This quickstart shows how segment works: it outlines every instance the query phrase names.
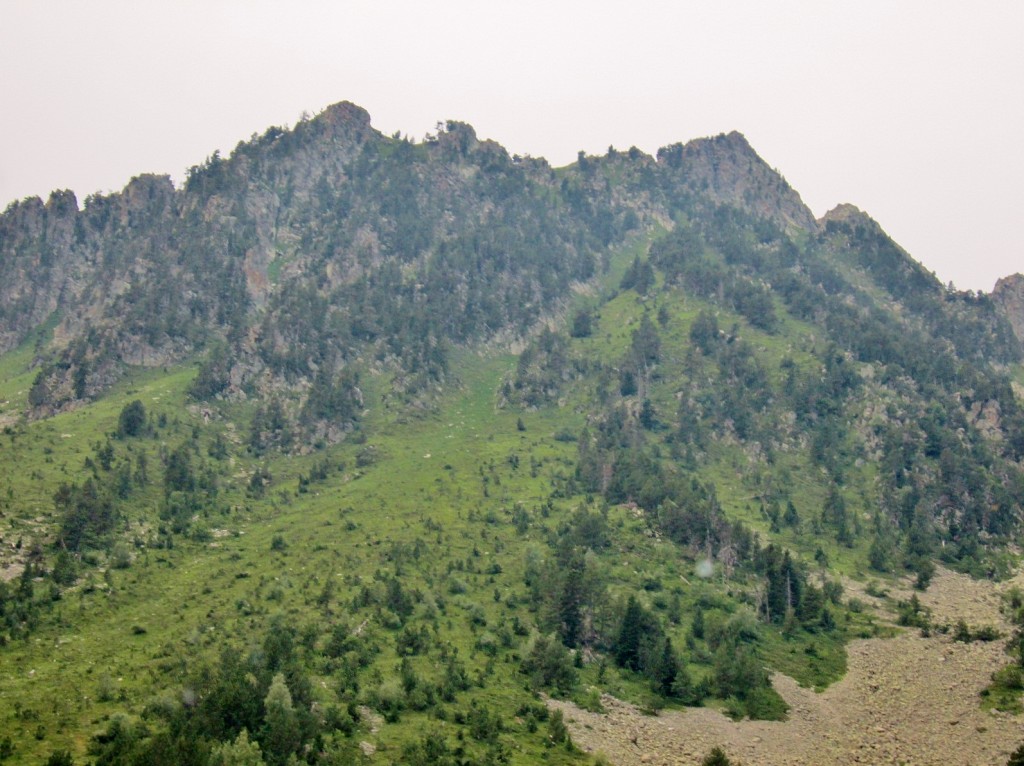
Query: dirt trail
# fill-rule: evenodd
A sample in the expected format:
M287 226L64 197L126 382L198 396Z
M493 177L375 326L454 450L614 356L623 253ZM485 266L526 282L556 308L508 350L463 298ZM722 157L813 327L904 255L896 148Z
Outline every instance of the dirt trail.
M714 710L694 709L648 717L629 705L609 697L604 698L605 714L593 714L561 701L550 704L563 710L575 742L586 751L605 754L610 763L620 766L639 764L698 764L713 746L721 746L733 762L747 766L822 766L856 764L1002 766L1024 739L1024 718L979 710L979 694L994 670L1007 662L1003 641L967 644L953 642L948 636L923 637L909 630L894 638L861 640L849 644L848 671L844 678L821 693L799 687L791 678L778 674L772 679L775 687L791 707L788 722L732 721ZM919 597L932 610L935 623L954 622L961 617L974 627L993 624L1008 635L1009 629L998 610L997 587L940 569L929 591Z

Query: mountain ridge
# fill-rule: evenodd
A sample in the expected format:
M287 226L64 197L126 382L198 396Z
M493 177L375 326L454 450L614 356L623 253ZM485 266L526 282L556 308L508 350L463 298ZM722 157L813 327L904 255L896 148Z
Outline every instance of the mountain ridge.
M176 217L209 230L208 236L222 241L198 243L198 247L223 250L226 244L216 230L248 216L255 239L246 243L243 269L248 299L260 303L271 288L266 272L277 251L288 240L278 241L278 234L288 237L280 195L269 179L260 182L263 187L248 189L243 209L230 211L215 189L218 184L238 184L270 157L283 154L304 157L290 175L288 194L308 201L314 179L345 179L346 167L368 140L385 141L372 127L367 111L349 102L339 102L288 132L273 127L256 140L240 142L228 161L214 153L204 165L193 167L183 188L175 190L166 176L141 175L129 182L121 193L88 197L81 211L72 192L54 192L45 204L36 197L11 204L0 220L1 244L5 249L4 303L14 308L0 318L0 342L9 349L57 308L58 296L66 306L88 276L91 263L114 259L94 251L113 249L96 238L136 236L141 221L166 228ZM658 167L678 172L682 187L775 221L785 228L815 232L819 224L789 185L760 159L742 135L736 132L664 147L657 152ZM434 146L446 157L463 157L470 153L490 155L493 161L546 172L544 160L509 160L506 150L494 142L479 143L471 126L451 122L419 148ZM39 250L25 267L11 274L10 269L18 260L12 252L30 247L25 240L39 239ZM56 269L45 289L31 289L26 269L33 268L33 279L46 278L37 268ZM168 242L133 242L131 250L154 252ZM651 212L661 221L669 218L664 202L649 200L657 209ZM176 356L173 351L136 354L138 358L168 359ZM365 232L367 246L378 248L379 232ZM122 271L121 276L106 280L109 285L124 282L128 275ZM637 160L643 155L633 150L623 156ZM638 212L636 201L624 205ZM74 336L65 326L61 335ZM89 208L102 208L98 217ZM83 255L73 256L77 244ZM81 246L91 238L94 246Z
M454 195L465 195L484 173L504 173L538 189L553 187L558 181L545 161L512 157L495 141L479 142L471 126L450 121L420 146L401 139L387 139L372 127L366 110L342 101L289 131L273 128L253 140L239 143L229 159L215 154L191 170L183 188L175 190L167 176L143 175L132 179L119 194L89 196L80 210L73 192L54 192L45 204L36 197L12 204L0 219L0 297L9 309L0 315L0 345L9 350L60 309L55 336L65 349L86 334L99 332L104 349L79 350L78 357L90 357L91 370L77 389L99 391L116 378L115 364L163 365L197 351L196 340L210 333L202 328L124 329L125 301L142 302L170 316L183 314L183 307L171 308L166 295L153 295L145 284L185 279L176 289L197 296L207 320L216 319L225 334L225 313L259 313L276 289L271 273L298 274L309 265L297 219L320 207L314 197L331 206L347 194L352 172L370 172L365 162L382 149L417 155L418 191L399 190L403 208L434 204L437 214L450 215ZM690 187L707 187L714 199L755 206L789 225L795 220L815 225L796 197L774 206L761 198L779 189L791 193L738 134L663 149L659 162ZM421 257L412 253L387 252L395 223L416 229L415 221L395 219L389 206L364 225L349 225L347 256L328 258L320 267L334 287L368 274L388 257ZM642 212L664 221L670 217L664 202L613 199L605 188L600 212L571 203L561 216L576 220L577 229L595 214L603 219L605 243L615 236L613 219ZM218 280L233 285L230 310L221 305L215 313L195 256L204 252L202 267L221 274ZM596 257L579 251L584 238L572 233L577 242L559 245L577 254L574 278L590 278ZM740 165L756 169L757 182L739 185L735 175ZM420 237L427 248L446 224L436 221L433 233L421 229ZM72 380L51 380L49 390L71 392ZM486 193L479 223L488 227ZM244 335L242 318L235 316L235 335ZM444 163L462 168L458 175L443 171ZM328 223L333 212L321 207L320 218ZM564 171L580 176L580 164ZM630 151L628 161L640 160L640 153ZM538 214L554 221L549 210ZM583 247L605 247L601 241ZM352 166L361 155L363 167ZM196 324L183 316L180 324Z

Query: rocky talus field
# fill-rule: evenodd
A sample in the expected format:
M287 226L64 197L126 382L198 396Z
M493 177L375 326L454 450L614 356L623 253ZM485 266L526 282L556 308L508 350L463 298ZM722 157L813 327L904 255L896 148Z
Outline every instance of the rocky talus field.
M601 700L607 712L597 715L565 702L553 701L552 705L563 710L576 745L588 752L602 755L617 766L698 764L715 745L721 747L733 763L748 766L818 766L858 764L1001 766L1024 738L1024 724L1018 716L981 709L979 694L993 672L1007 662L1003 641L962 643L937 633L923 638L917 629L904 629L896 638L858 640L849 645L849 669L844 678L821 693L799 686L790 678L776 673L772 683L790 706L789 721L733 721L717 711L705 708L663 712L654 717L608 696ZM999 611L999 591L1024 581L1022 577L997 586L940 569L930 589L919 596L937 625L964 619L970 626L995 625L1006 635L1010 630ZM855 596L871 603L884 615L882 603L860 592ZM907 593L890 592L890 597L910 597Z

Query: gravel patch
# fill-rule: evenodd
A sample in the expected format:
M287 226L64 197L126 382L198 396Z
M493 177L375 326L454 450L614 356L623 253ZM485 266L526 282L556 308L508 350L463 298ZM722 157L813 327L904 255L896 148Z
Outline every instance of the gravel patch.
M848 647L848 673L821 694L802 687L786 675L776 674L772 683L791 708L786 722L734 721L711 709L691 709L648 716L629 704L607 696L602 700L607 713L595 714L558 700L549 704L563 711L576 744L587 752L602 753L617 766L698 764L713 746L721 746L733 762L747 766L823 766L855 764L1002 766L1024 739L1024 719L979 708L979 693L988 683L991 673L1007 662L1003 641L963 644L941 635L923 636L907 630L894 638L853 641ZM1009 628L998 611L998 591L1009 586L977 581L940 569L927 593L918 595L939 624L963 618L973 627L992 624L1008 635Z

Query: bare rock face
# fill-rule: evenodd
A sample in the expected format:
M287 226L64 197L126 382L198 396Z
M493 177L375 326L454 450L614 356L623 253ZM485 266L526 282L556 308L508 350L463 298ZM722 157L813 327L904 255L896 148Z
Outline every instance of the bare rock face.
M854 205L847 203L840 203L834 208L826 213L818 223L823 226L828 222L831 221L854 224L865 224L877 227L877 223L866 214Z
M849 227L861 227L889 239L888 235L876 220L856 206L849 203L840 203L823 215L817 222L820 228L827 231L829 223L843 224ZM901 247L893 242L896 249L904 255L910 262L914 259Z
M362 141L371 136L373 132L370 115L364 108L347 101L343 101L327 107L316 119L325 126L333 137L344 137L351 140Z
M1024 274L1018 273L998 280L992 294L992 299L1011 326L1017 338L1024 344Z
M773 220L788 230L817 231L818 225L812 213L802 201L799 195L780 174L765 163L741 133L735 131L709 138L703 138L662 148L658 153L658 162L683 171L690 187L721 202L737 206L757 215Z

